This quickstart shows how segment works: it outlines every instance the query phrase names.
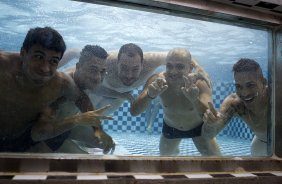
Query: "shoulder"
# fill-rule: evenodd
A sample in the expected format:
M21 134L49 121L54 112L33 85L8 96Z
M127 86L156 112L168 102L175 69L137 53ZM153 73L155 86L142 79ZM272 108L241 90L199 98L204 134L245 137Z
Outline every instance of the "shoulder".
M20 55L19 53L15 53L5 52L1 51L0 54L0 70L7 72L9 71L13 72L12 71L18 72L16 71L20 70L21 60Z
M107 69L107 73L110 75L114 73L116 70L117 72L117 59L118 55L117 52L112 52L110 53L109 54L109 55L106 60Z
M6 65L15 63L20 62L21 58L20 60L20 54L18 53L6 52L0 51L0 62L2 65L5 64L6 64Z
M53 85L57 86L56 87L61 89L63 91L61 92L66 92L67 90L71 90L72 88L76 88L75 82L74 81L70 75L66 73L57 71L55 74L55 75L52 80Z
M73 98L79 94L80 94L81 91L75 83L73 79L69 74L62 72L56 72L55 79L57 87L59 87L61 90L62 96L64 96L68 98Z
M70 76L74 76L73 75L76 69L75 67L70 67L72 68L69 68L64 71L63 72L68 75Z
M58 81L62 82L62 84L69 85L74 85L74 81L70 74L70 73L61 72L57 71L55 75L55 77L56 77Z
M106 60L107 64L107 65L111 65L112 63L116 63L117 62L118 54L117 52L110 52Z

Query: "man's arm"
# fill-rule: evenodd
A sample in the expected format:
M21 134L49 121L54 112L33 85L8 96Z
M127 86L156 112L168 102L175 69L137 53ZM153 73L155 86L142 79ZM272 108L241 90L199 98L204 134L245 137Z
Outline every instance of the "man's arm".
M158 67L162 65L166 65L166 60L167 52L144 52L144 59L143 57L144 62L144 66L146 69L147 70L154 70Z
M99 85L94 91L95 94L99 96L102 96L110 98L118 98L125 99L129 101L131 103L133 102L134 98L130 93L130 92L121 93L117 91L110 89L102 85Z
M149 103L164 91L166 90L168 86L159 78L160 74L155 74L148 79L141 93L137 98L132 104L130 110L130 112L132 116L136 116L145 111Z
M45 140L59 135L73 128L77 125L83 125L100 126L100 119L113 119L110 117L101 115L101 113L109 107L104 107L95 111L90 111L94 109L93 108L91 101L85 93L78 89L71 77L62 73L58 74L62 81L62 86L58 86L62 88L62 96L59 98L49 106L44 109L43 110L39 118L37 123L33 126L32 131L32 136L33 140L38 141ZM60 110L64 111L64 109L60 109L64 103L68 103L70 101L74 102L81 112L85 112L81 114L77 114L67 117L65 117L64 113L60 114L56 113Z
M58 107L54 107L53 105L50 106L45 108L40 115L39 119L38 120L33 127L31 132L31 136L34 141L41 141L49 139L57 136L73 128L78 125L88 125L96 127L100 127L101 123L100 119L105 119L112 120L112 118L108 116L104 116L100 114L105 110L110 107L108 106L104 107L100 109L93 111L89 111L87 112L66 117L61 117L57 115L57 113Z
M59 68L65 65L73 59L75 58L79 59L80 55L80 51L82 50L73 48L72 49L68 49L64 54L58 65L58 69Z
M209 107L204 114L204 115L203 119L204 123L202 127L202 135L207 138L212 138L216 136L229 122L232 117L237 113L235 108L233 107L236 106L235 94L232 94L225 98L225 99L221 105L220 112L216 111L216 110L211 102L208 103Z
M192 58L192 64L194 71L198 76L198 80L199 79L205 80L210 88L212 88L212 83L208 74L203 68L203 67L199 65L198 61L194 58Z
M202 114L207 110L208 106L208 102L212 101L212 93L211 89L206 82L207 81L199 80L197 82L196 80L196 85L199 89L199 95L195 102L196 107L201 114Z

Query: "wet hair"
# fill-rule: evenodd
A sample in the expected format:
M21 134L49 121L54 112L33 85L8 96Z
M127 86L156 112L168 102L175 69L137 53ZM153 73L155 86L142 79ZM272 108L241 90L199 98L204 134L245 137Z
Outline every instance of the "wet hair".
M233 65L233 69L231 70L235 73L233 74L240 72L258 72L259 76L263 78L262 70L260 66L255 60L247 58L241 58L238 62Z
M141 59L141 63L143 63L143 52L141 48L137 45L132 43L130 43L123 45L120 49L118 55L118 61L120 60L121 54L125 53L126 54L131 57L133 57L137 55L139 55Z
M62 36L54 29L50 27L46 27L42 28L41 27L37 27L35 28L31 28L28 32L25 38L21 49L28 51L33 45L38 44L47 49L53 50L57 52L61 52L63 57L63 55L66 49L66 45Z
M80 63L84 63L84 62L89 60L94 56L102 59L106 59L108 56L108 52L107 54L106 50L101 47L97 45L86 45L82 50L80 53L79 63L80 61Z
M174 48L168 52L166 59L167 60L173 59L174 60L183 60L183 57L188 57L190 61L189 63L190 65L192 64L192 60L190 52L187 49L183 48Z

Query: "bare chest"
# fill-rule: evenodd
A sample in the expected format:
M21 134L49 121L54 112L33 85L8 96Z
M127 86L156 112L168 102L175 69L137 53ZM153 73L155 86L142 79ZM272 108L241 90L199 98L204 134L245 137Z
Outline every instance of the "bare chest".
M267 131L267 123L268 119L267 118L267 114L265 113L259 113L255 114L247 113L246 114L242 116L242 118L254 132L255 133L263 133Z
M24 131L29 124L33 121L37 119L42 109L56 100L60 95L58 89L48 89L44 88L40 89L32 89L19 86L15 81L11 80L9 81L0 81L2 82L0 90L0 119L2 129L0 131L1 135L9 134L14 133L12 134L16 134L19 132Z

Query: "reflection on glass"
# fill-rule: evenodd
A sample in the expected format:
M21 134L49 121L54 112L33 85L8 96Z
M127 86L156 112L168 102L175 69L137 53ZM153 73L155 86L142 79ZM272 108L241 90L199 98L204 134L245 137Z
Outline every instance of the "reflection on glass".
M207 74L212 84L212 101L217 111L225 97L238 90L238 83L235 88L232 66L241 58L249 58L257 61L262 69L262 74L266 78L268 74L268 31L202 21L161 14L103 6L99 5L68 1L13 1L1 2L1 12L0 16L1 28L0 39L1 43L0 50L19 52L23 40L27 31L31 28L39 26L51 26L60 32L63 36L67 46L65 57L70 53L69 58L64 58L65 62L61 61L59 71L69 72L75 68L78 61L80 51L87 45L101 45L109 54L108 61L113 63L104 71L99 68L83 69L84 72L91 71L95 73L102 72L103 83L101 88L96 88L96 93L86 92L93 101L95 106L99 108L111 103L112 107L105 113L113 116L114 120L104 120L102 124L104 131L113 138L115 145L114 155L141 155L156 156L160 155L159 144L163 126L164 112L163 108L157 104L148 107L146 111L137 116L131 116L130 111L130 102L140 94L147 79L154 73L158 73L166 70L166 64L165 57L168 51L174 48L186 48ZM251 119L252 124L249 128L243 120L249 121L250 117L241 118L234 116L226 127L217 134L217 142L223 156L251 156L251 143L254 137L252 129L256 126L256 122L263 119L256 117ZM78 146L78 150L59 149L58 152L78 152L96 154L102 154L102 150L94 147L98 140L88 139L87 135L93 136L93 131L90 125L89 127L78 127L67 140L72 144ZM124 64L128 59L126 55L122 55L119 64L117 64L119 50L124 44L133 43L142 48L144 60L148 65L140 66L141 55L137 55L133 60L135 64L132 68ZM183 139L179 145L179 156L197 156L201 155L191 139ZM243 94L245 101L252 101L259 96L250 94ZM261 127L266 129L266 122ZM107 137L108 143L112 140ZM82 135L87 137L82 140ZM152 62L154 66L148 66Z

